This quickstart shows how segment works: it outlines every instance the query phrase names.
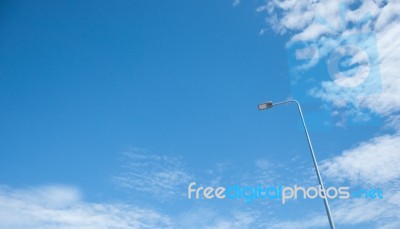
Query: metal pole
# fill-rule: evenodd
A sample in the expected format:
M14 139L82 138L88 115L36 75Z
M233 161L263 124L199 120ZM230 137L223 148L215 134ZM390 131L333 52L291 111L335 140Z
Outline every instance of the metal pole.
M324 203L330 226L331 229L335 229L335 226L332 218L327 196L320 173L316 158L314 152L311 142L304 118L301 108L300 103L296 100L289 100L287 101L279 102L272 105L273 106L284 104L288 103L293 102L297 104L298 110L302 120L302 122L307 139L312 158L313 162L315 168L319 183L323 191L325 198L323 198Z

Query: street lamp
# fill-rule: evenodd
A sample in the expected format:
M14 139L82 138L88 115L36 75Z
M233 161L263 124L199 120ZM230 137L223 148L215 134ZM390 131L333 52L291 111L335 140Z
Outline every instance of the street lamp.
M263 110L271 108L275 106L280 105L291 103L296 103L298 108L299 113L301 117L304 129L308 143L316 173L318 178L319 184L324 193L325 198L323 198L326 211L330 226L331 229L335 229L335 226L332 218L328 201L323 183L318 166L314 152L309 135L305 122L301 108L300 103L296 100L286 100L288 101L284 101L276 103L272 103L272 101L269 101L258 105L258 110Z

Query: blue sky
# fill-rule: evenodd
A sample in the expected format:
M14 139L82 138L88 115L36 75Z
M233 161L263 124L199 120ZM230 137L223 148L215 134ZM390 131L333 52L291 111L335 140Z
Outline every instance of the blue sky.
M193 181L208 186L241 184L296 185L317 186L305 136L299 125L299 117L295 106L283 106L261 112L257 110L257 104L269 100L278 101L296 97L303 105L306 119L323 176L328 186L348 186L358 188L383 188L386 194L384 200L333 200L331 206L339 228L397 228L400 218L389 213L400 208L398 139L400 103L399 96L400 83L395 72L400 42L391 42L399 33L399 4L385 1L344 1L342 8L334 1L316 1L312 4L300 1L279 2L183 1L166 2L136 1L109 2L105 1L44 1L39 2L8 1L0 4L0 193L0 225L5 228L327 228L322 200L301 200L282 205L278 202L256 201L248 205L244 201L187 200L187 185ZM377 67L378 77L380 92L359 96L360 88L336 87L326 64L334 48L350 42L347 35L356 36L366 32L375 34L363 47L370 59L370 65L363 65L362 55L356 55L355 61L341 71ZM318 64L301 65L301 71L290 60L292 54L291 43L299 43L318 51ZM323 18L338 30L333 32L317 18ZM356 23L367 13L370 21L360 26ZM296 82L296 74L310 77ZM360 85L363 91L369 92L369 87Z

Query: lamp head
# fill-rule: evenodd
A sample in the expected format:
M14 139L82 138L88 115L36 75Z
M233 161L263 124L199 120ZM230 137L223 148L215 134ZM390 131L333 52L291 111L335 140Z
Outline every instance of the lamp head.
M267 101L267 102L259 104L258 107L259 110L263 110L268 109L272 107L273 107L273 105L272 101Z

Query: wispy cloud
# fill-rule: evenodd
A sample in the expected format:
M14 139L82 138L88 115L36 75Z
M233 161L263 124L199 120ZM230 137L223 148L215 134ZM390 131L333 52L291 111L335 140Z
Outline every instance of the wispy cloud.
M354 199L350 201L339 201L335 207L335 217L343 224L352 225L370 222L375 224L377 228L397 228L400 223L400 217L396 213L400 207L400 170L398 166L400 163L400 155L398 150L400 146L400 137L398 134L375 137L351 149L345 151L340 155L325 161L321 164L325 176L337 183L345 183L350 182L352 186L368 188L381 188L384 192L384 199L380 200L376 200Z
M40 229L92 229L113 228L117 229L134 228L172 228L170 218L155 211L122 204L111 204L91 203L83 201L77 188L65 186L54 186L53 185L23 189L14 189L7 187L0 187L0 227L19 229L25 228Z
M397 135L387 135L376 137L366 142L360 143L357 147L344 151L342 155L333 158L323 162L322 167L325 175L334 180L347 180L355 184L370 184L375 185L384 184L391 181L400 179L400 156L399 152L400 144L400 136L396 134Z
M123 164L119 173L115 176L113 178L116 184L123 188L148 194L157 199L162 200L166 200L178 197L184 194L182 191L187 184L190 183L192 176L185 170L180 158L178 157L163 155L149 154L142 150L134 150L136 151L123 153Z
M400 217L397 213L400 208L400 170L398 166L400 163L400 155L398 152L400 145L400 136L396 134L375 137L359 144L351 149L345 150L342 154L326 160L322 162L321 167L322 173L328 181L338 186L340 185L364 188L379 188L383 190L384 195L384 199L357 199L335 200L331 204L334 219L338 226L344 226L348 228L369 222L368 228L382 228L393 229L397 228L400 223ZM326 228L326 215L313 213L306 217L309 220L300 220L288 221L276 219L271 228L283 228L287 229L296 228Z
M400 223L400 217L396 215L400 206L400 170L398 166L400 162L400 155L398 150L400 146L400 127L399 122L400 100L400 78L398 74L398 64L400 60L400 42L398 38L400 34L400 1L381 1L369 0L360 2L351 0L339 1L318 0L312 1L290 1L272 0L259 7L257 11L266 13L267 30L280 34L289 34L288 47L295 42L303 42L309 47L318 49L318 61L325 61L330 55L332 47L336 47L335 40L328 42L333 37L337 37L340 43L340 37L371 32L375 33L381 89L380 93L368 95L360 95L358 91L338 86L333 80L321 82L313 88L308 88L310 95L331 105L333 109L332 114L354 119L369 120L369 114L377 114L386 119L386 127L394 129L396 133L379 136L375 136L369 140L362 142L338 155L323 162L321 167L328 180L336 184L351 184L357 186L373 185L383 189L385 194L384 199L376 201L357 199L346 201L334 201L332 208L335 221L346 228L368 222L369 228L397 228ZM322 215L309 215L306 220L285 221L277 219L271 228L326 228L326 218ZM361 67L365 67L362 62L361 53L356 53L351 62L346 63L350 66L358 61ZM316 59L312 59L303 67L312 68L317 64ZM342 6L348 6L345 10Z
M214 208L198 207L191 210L171 213L166 214L149 208L138 207L130 204L110 203L96 203L84 201L78 188L62 185L47 185L21 189L17 189L4 186L0 186L0 228L7 228L20 229L24 228L39 229L122 229L130 228L135 229L166 228L205 229L235 229L258 228L260 224L261 217L259 212L253 210L247 209L243 211L236 209L225 211L218 210Z
M258 228L262 228L260 224L262 220L260 212L249 209L245 209L245 211L233 210L227 212L222 211L218 211L212 208L202 208L190 211L189 211L179 216L179 220L177 223L177 228L202 229L237 229Z
M400 194L396 193L395 195L387 196L383 199L379 200L372 200L360 199L346 200L335 202L331 206L332 208L333 218L338 228L359 228L359 225L368 225L367 228L375 229L397 229L400 222L400 218L397 212L400 207ZM292 229L301 228L305 229L320 228L327 228L327 220L324 212L320 212L307 215L302 219L293 220L271 219L268 223L268 228ZM391 192L389 191L395 192L395 189L385 190Z
M300 228L304 229L319 228L326 228L327 221L325 216L321 214L321 215L317 216L313 215L312 216L308 216L307 219L303 220L292 221L288 220L287 221L283 220L279 220L273 219L270 220L267 225L268 225L267 228L274 229L296 229Z
M240 0L234 0L233 3L233 5L234 7L240 4Z
M333 111L338 110L335 114L347 119L351 118L357 121L369 121L368 114L365 109L380 115L389 116L394 112L400 111L400 79L398 75L397 66L400 60L400 42L397 38L400 34L400 25L399 21L400 15L400 1L380 1L370 0L359 2L351 0L341 1L328 1L324 0L306 1L287 1L273 0L258 8L257 11L267 13L266 21L271 31L282 34L290 34L289 46L296 42L303 42L309 47L314 47L318 49L318 60L325 61L335 48L346 36L371 32L376 34L376 44L378 53L376 57L380 73L376 73L381 89L381 93L373 93L366 95L361 95L359 90L367 90L362 87L340 87L335 81L324 81L312 88L307 88L309 95L320 99L332 105ZM353 56L353 62L348 65L349 71L359 71L357 77L363 72L367 72L369 66L376 64L367 58L361 58L364 51L372 50L375 44L369 43L368 47ZM304 63L304 67L310 68L319 62L312 58L309 62ZM367 65L362 61L371 61ZM360 63L356 70L355 63ZM347 81L355 80L348 77ZM377 84L371 80L371 84Z
M397 212L400 207L400 170L398 166L400 163L400 155L398 150L400 146L400 136L397 134L378 136L357 145L332 158L326 160L322 162L320 168L325 179L327 181L335 186L348 186L353 189L360 188L378 188L383 190L384 199L361 199L356 198L331 201L331 208L335 222L338 227L349 228L358 228L359 225L367 224L369 228L375 228L396 229L400 223L400 217ZM302 228L307 229L327 227L327 220L324 212L313 212L305 214L305 219L286 220L286 219L272 217L266 222L267 228L276 228L291 229Z

